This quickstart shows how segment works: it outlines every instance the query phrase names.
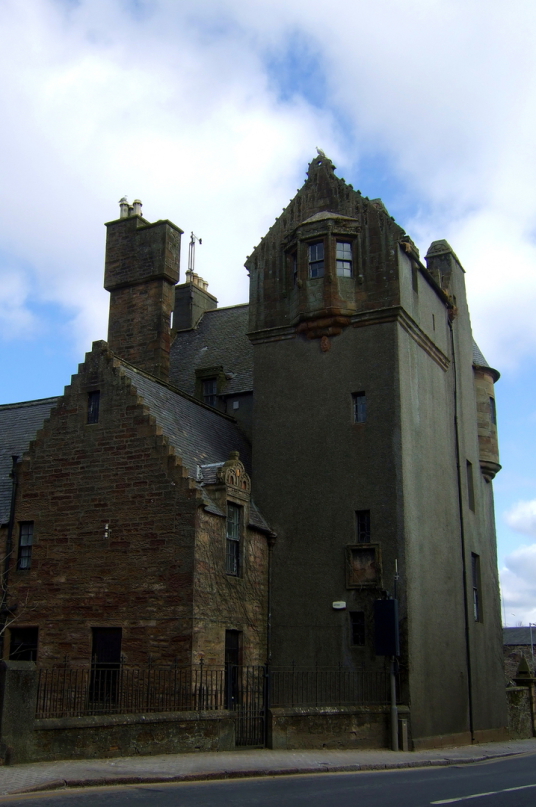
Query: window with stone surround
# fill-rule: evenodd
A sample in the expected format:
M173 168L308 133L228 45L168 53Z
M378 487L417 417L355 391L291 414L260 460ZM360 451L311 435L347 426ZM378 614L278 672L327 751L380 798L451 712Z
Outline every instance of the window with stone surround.
M20 570L27 570L31 567L34 521L29 521L27 522L20 522L19 529L19 541L17 567Z
M319 278L324 276L324 243L321 241L308 245L309 275L310 278Z
M350 632L351 644L354 646L365 646L365 615L363 611L355 611L349 612L350 622Z
M242 513L242 507L231 502L227 503L227 523L226 546L226 573L235 576L239 576L240 572L240 546Z
M353 411L353 418L355 423L363 423L366 421L367 413L367 409L366 394L363 392L359 392L352 395Z
M471 553L471 563L473 602L473 614L475 622L481 622L482 618L481 597L480 592L481 588L480 573L480 556L474 553Z
M496 405L495 400L494 398L490 396L489 399L490 417L492 425L496 425L497 421L496 414Z
M473 466L471 462L467 460L466 463L467 487L468 495L468 504L471 511L475 512L475 496L474 485L473 470Z
M371 533L370 510L358 510L356 513L356 523L357 543L369 543L371 540Z
M336 272L338 276L345 277L352 277L352 245L350 242L340 241L336 241Z
M37 657L38 639L38 627L33 627L15 628L10 628L9 657L10 660L21 661L36 661Z
M100 390L96 390L88 392L87 417L87 424L94 424L98 423L99 419L100 397Z
M217 380L214 376L213 378L207 378L202 381L202 386L203 402L206 404L215 408L217 403Z

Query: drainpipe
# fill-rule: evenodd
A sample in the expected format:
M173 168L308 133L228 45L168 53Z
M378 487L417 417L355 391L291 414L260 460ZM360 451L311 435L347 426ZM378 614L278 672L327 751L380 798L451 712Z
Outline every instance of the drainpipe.
M474 740L474 726L472 680L472 670L469 625L469 607L467 589L467 572L466 557L465 534L463 512L462 480L461 475L458 412L458 390L456 356L452 321L449 319L454 379L454 419L457 477L461 550L465 632L466 663L468 695L469 727L472 744Z
M11 555L13 550L13 535L15 520L15 507L18 482L16 467L19 457L16 455L12 455L12 469L10 475L12 480L12 484L10 508L6 546L6 554L4 560L4 564L2 586L2 594L0 604L0 660L4 655L4 639L7 620L7 599L9 575L11 559Z

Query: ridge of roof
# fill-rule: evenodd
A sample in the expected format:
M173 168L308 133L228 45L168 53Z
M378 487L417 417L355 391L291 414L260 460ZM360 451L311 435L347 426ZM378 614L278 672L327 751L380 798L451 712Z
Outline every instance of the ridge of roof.
M31 406L53 403L59 399L61 395L51 397L26 401L9 403L5 404L0 404L0 410L20 408Z

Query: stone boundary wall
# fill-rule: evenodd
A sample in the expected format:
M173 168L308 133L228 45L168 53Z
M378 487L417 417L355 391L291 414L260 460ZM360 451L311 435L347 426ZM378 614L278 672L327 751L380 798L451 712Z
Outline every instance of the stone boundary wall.
M525 739L533 736L533 727L530 692L529 687L523 686L516 686L506 688L508 711L508 727L510 735L512 739Z
M268 746L274 750L293 749L369 749L390 747L390 706L349 706L347 707L309 707L273 708L269 710L268 721ZM406 707L398 706L399 718L408 718L409 711Z

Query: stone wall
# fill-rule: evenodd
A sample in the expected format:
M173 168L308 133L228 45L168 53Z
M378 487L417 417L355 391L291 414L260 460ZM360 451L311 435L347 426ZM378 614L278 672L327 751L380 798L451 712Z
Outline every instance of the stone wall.
M269 747L275 750L308 748L315 749L388 748L390 743L390 708L386 706L350 706L348 707L310 707L272 708L269 713L268 740ZM402 707L399 711L400 717L407 717L407 711Z
M97 342L34 442L20 468L15 520L34 522L31 568L18 571L13 563L10 579L8 606L17 613L16 627L39 627L38 665L51 666L68 660L75 667L88 665L92 650L92 628L122 628L121 652L125 665L191 663L193 623L196 619L197 650L202 653L203 635L211 646L210 663L222 664L226 628L244 630L244 639L254 644L246 663L265 662L267 545L265 535L245 526L242 549L244 558L242 577L230 580L225 573L225 494L221 516L205 514L202 495L161 433L147 407L104 344ZM100 390L99 422L87 424L88 391ZM199 595L194 606L194 574ZM210 547L210 557L203 556L203 548ZM4 652L9 653L9 635ZM256 575L263 577L256 586Z
M506 688L508 708L508 729L512 739L525 739L533 736L532 717L530 697L530 691L528 687L518 686Z

